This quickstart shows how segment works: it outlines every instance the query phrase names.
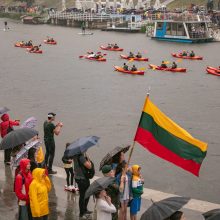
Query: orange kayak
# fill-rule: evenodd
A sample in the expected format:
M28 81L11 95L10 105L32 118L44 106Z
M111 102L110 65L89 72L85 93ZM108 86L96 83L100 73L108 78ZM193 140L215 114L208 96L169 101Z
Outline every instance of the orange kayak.
M179 72L186 72L186 68L174 68L176 69L168 68L163 68L159 66L151 64L148 66L152 69L154 69L164 71Z
M46 40L44 40L45 45L46 44L55 45L58 43L56 41L50 42L49 42Z
M121 53L120 57L123 59L131 60L140 61L147 61L150 59L146 58L136 58L138 57L131 58L127 57L129 56L123 55Z
M100 46L100 49L104 50L113 51L123 51L123 49L121 48L109 48L104 46Z
M206 72L207 70L207 73L218 76L220 76L220 69L219 69L212 67L207 67Z
M27 48L27 51L30 53L42 54L44 52L41 50L35 51L31 51L31 48Z
M172 56L178 58L185 59L198 60L203 60L203 57L199 56L189 57L191 56L182 56L182 54L181 53L177 54L176 53L172 53Z
M32 48L34 46L29 46L22 44L21 45L18 41L17 44L16 42L14 46L16 47L25 48Z
M137 75L144 75L144 71L137 71L139 70L135 71L125 70L121 67L117 66L114 66L115 70L119 72L130 74Z

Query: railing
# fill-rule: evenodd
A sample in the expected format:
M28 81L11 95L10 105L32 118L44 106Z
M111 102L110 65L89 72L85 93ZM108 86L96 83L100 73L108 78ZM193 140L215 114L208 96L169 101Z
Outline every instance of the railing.
M193 14L185 13L180 14L176 13L156 13L158 14L153 14L148 16L148 20L157 21L163 20L174 21L192 21L205 22L209 22L211 21L209 16Z
M49 14L49 18L64 19L69 19L79 21L86 21L101 20L99 21L106 20L110 20L116 18L124 17L124 15L120 15L104 14L84 13L75 13L73 12L69 13L63 12L65 13L59 12L50 12Z

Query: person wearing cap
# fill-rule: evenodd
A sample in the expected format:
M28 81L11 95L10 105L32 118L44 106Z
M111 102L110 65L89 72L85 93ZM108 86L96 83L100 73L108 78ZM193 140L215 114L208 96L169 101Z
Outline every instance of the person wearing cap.
M116 182L116 179L111 185L110 184L106 190L106 191L109 197L110 196L112 204L115 206L116 210L116 212L112 213L112 220L118 220L118 210L120 202L119 197L119 186ZM115 177L115 175L111 165L104 165L102 168L102 172L105 177Z
M57 135L59 135L63 124L60 122L55 125L54 126L53 121L55 121L55 118L56 114L52 112L48 113L48 120L45 121L43 125L44 129L44 139L46 150L44 165L47 167L48 167L48 174L56 174L57 172L52 170L52 167L55 154L55 145L54 134Z

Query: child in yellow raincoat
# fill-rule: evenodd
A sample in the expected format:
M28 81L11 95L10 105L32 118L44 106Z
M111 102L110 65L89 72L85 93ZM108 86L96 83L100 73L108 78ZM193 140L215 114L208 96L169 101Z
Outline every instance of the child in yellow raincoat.
M37 169L34 169L32 174L33 180L31 184L30 183L29 191L30 205L33 219L47 220L48 218L49 212L48 193L51 189L51 183L48 177L45 173L45 169L39 168L35 168Z

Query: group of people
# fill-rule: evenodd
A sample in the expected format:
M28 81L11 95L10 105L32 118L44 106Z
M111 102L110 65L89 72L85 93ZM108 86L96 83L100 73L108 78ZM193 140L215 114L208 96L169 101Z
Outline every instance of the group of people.
M137 71L137 67L135 65L131 65L133 66L129 69L128 65L125 63L123 65L123 69L126 71Z
M52 43L56 41L51 37L47 37L47 42L48 42Z
M136 58L134 57L138 58L142 58L142 55L139 51L135 56L133 52L129 52L128 58Z
M108 49L115 48L113 49L118 49L120 47L116 44L118 43L112 44L109 43L107 47Z
M189 53L189 52L184 50L181 54L182 56L186 56L195 57L195 54L193 50Z
M88 56L86 57L91 58L99 59L104 57L103 56L100 52L95 53L93 52L92 52L87 52Z
M51 189L51 183L48 176L58 173L53 168L53 161L55 154L55 144L54 135L59 135L63 126L61 122L54 124L56 113L50 112L47 116L47 120L43 123L44 133L44 140L46 151L45 157L42 157L42 147L35 149L30 147L28 154L28 158L24 158L20 160L19 167L16 171L15 178L14 190L18 199L19 213L19 220L47 220L49 213L49 203L48 194ZM127 220L128 207L130 207L130 220L137 220L137 215L140 210L141 204L141 196L143 193L143 188L144 180L141 174L141 167L138 165L129 166L125 159L124 151L120 151L111 157L110 161L102 166L101 170L104 177L113 177L114 181L105 189L101 189L93 193L96 200L97 220ZM86 192L90 185L90 180L94 175L95 172L94 165L87 152L82 152L70 158L64 155L62 158L64 168L66 172L66 182L65 189L72 191L79 191L79 215L80 219L87 219L93 212L87 209L89 198L85 198ZM3 114L1 118L0 128L2 137L13 130L13 126L19 126L19 120L10 120L8 114ZM10 152L5 153L5 163L10 164ZM183 218L171 217L165 220L183 219ZM37 134L32 140L39 139ZM174 214L181 217L180 212ZM67 143L65 150L71 144ZM92 176L88 175L92 171ZM76 183L74 185L74 178ZM38 157L41 155L40 160Z
M162 62L160 67L163 68L169 68L167 65L167 62L163 61ZM171 67L170 68L172 69L176 69L177 67L177 66L176 62L173 62Z

